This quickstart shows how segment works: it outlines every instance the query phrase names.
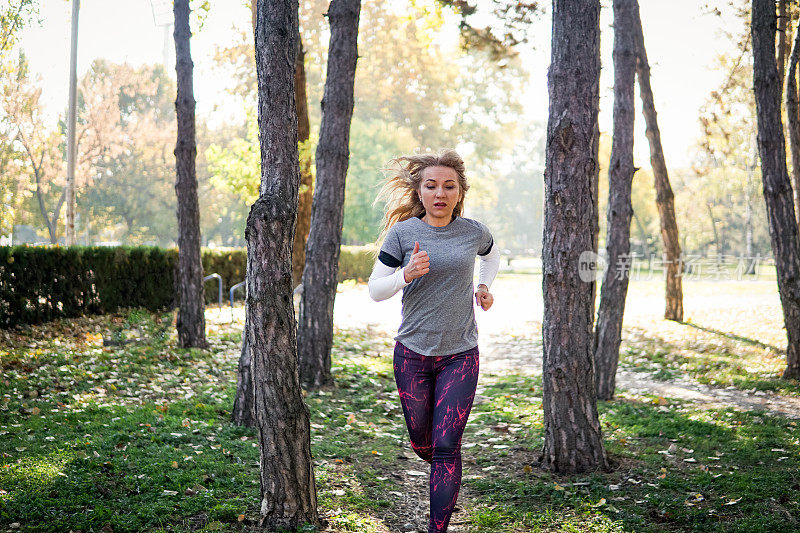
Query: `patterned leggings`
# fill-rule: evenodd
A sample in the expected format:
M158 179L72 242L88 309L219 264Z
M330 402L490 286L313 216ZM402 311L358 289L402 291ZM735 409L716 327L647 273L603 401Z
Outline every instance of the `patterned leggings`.
M462 474L461 451L461 439L473 402L478 378L479 362L478 347L452 355L438 356L425 356L411 350L398 341L395 346L393 363L395 377L412 447L416 454L431 465L430 478L430 510L429 533L439 533L446 532L459 492Z

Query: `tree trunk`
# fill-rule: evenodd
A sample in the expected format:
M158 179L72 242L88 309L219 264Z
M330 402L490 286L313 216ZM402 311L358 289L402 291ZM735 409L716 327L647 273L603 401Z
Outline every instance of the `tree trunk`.
M756 100L758 123L758 142L761 161L763 186L772 248L775 260L779 292L783 310L788 342L787 347L787 366L782 377L800 379L800 244L795 216L791 185L786 168L785 144L781 119L780 79L775 61L775 31L776 25L775 0L754 0L752 11L752 33L754 60L754 88Z
M717 222L713 212L711 202L706 202L707 211L710 219L713 235L713 241L715 246L715 250L718 255L720 252L721 246L721 242L718 234L717 227Z
M237 389L231 414L231 420L234 425L252 427L256 426L253 400L252 359L248 344L246 340L248 327L246 321L242 336L242 345L240 357L237 370Z
M322 116L319 141L316 152L316 182L312 209L311 228L306 249L306 265L303 276L303 292L300 306L298 338L301 382L313 388L331 383L331 351L333 335L333 309L336 292L342 228L345 182L349 159L349 132L354 103L354 81L357 57L357 39L360 5L360 0L332 0L328 12L331 28L326 80L322 104Z
M305 264L305 247L309 232L313 197L313 177L310 154L305 158L301 152L300 162L301 181L300 185L297 221L293 241L292 261L293 285L297 286L301 281ZM297 44L299 49L295 61L295 69L294 73L295 81L295 97L298 121L298 142L302 145L306 144L310 136L310 128L306 90L306 81L304 63L305 54L301 37L298 26ZM251 5L252 25L255 32L257 0L252 0Z
M636 47L632 32L635 0L613 0L614 20L614 124L612 148L609 169L609 193L607 219L607 266L601 288L600 302L594 342L595 379L598 399L609 400L613 398L615 387L615 376L618 364L622 324L629 279L630 257L630 227L633 211L631 203L632 178L636 170L633 163L634 91L636 60Z
M179 308L177 320L179 343L181 347L207 348L205 336L203 273L200 250L199 208L195 167L196 152L195 129L195 102L193 94L193 64L190 51L189 0L176 0L174 4L176 61L177 96L175 104L177 119L177 142L174 152L176 159L176 176L175 189L177 197L178 240L179 256L178 266Z
M308 152L300 155L300 169L301 181L300 185L297 223L294 237L292 262L293 282L295 286L301 282L305 265L305 248L310 228L313 196L314 190L311 154ZM303 148L307 148L307 144L310 137L310 128L307 99L304 60L305 55L301 38L298 31L298 51L295 64L295 97L297 104L298 126L298 141Z
M551 63L548 78L550 104L546 153L543 252L543 283L544 305L543 334L543 400L545 441L541 457L542 466L559 473L576 473L610 468L604 448L596 404L592 346L593 310L591 304L595 272L590 272L583 280L578 268L582 253L592 250L594 203L592 196L593 182L598 164L594 141L598 117L600 60L599 35L599 0L555 0L553 10Z
M647 234L645 229L639 218L633 210L632 212L632 217L636 224L640 235L642 240L642 250L643 256L648 257L649 261L650 251L649 245L647 242Z
M245 234L247 249L246 344L250 351L254 396L254 410L260 446L261 498L259 527L272 531L282 528L294 530L307 523L319 528L314 474L310 448L310 416L300 388L297 360L296 326L292 301L291 251L297 212L299 180L296 107L294 97L294 58L297 52L298 0L258 0L255 36L255 51L258 82L258 116L261 147L261 178L260 195L249 211Z
M800 59L800 28L799 26L792 49L786 79L786 106L792 169L792 179L794 195L794 204L796 223L800 229L800 97L797 80L798 72L798 63Z
M300 172L301 178L297 219L292 248L292 284L295 288L301 281L305 260L305 243L309 231L313 190L313 177L310 158L300 157ZM252 397L252 377L250 352L247 343L247 336L243 334L241 353L237 373L237 389L231 414L232 424L251 427L255 425ZM301 144L307 141L310 136L310 130L306 92L306 85L304 65L304 53L298 27L297 39L298 53L296 57L294 76L294 89L298 120L298 140ZM252 0L253 29L255 34L257 0Z
M635 9L634 31L637 47L637 73L646 127L646 134L650 147L650 159L654 177L657 207L659 212L667 275L666 280L666 305L664 317L669 320L682 321L683 317L682 286L682 263L679 236L674 207L674 197L670 184L663 152L652 90L650 83L650 69L647 57L639 11L637 2Z

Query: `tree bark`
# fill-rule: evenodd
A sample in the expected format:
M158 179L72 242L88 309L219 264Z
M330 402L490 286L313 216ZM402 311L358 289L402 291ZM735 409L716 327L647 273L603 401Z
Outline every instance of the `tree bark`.
M650 159L653 172L656 192L656 201L660 219L661 232L664 250L664 261L667 270L666 283L666 298L665 319L679 321L683 321L682 282L682 263L679 236L674 207L674 195L671 188L663 151L652 90L650 83L650 69L647 57L638 5L638 1L635 7L634 34L637 46L637 74L646 125L646 134L650 147Z
M790 56L789 65L786 77L786 106L792 169L792 179L794 195L794 204L796 223L800 229L800 96L797 79L798 73L798 63L800 59L800 27L798 27Z
M754 62L754 86L758 123L758 143L761 161L763 187L772 248L775 260L779 292L782 305L787 336L787 367L783 373L784 378L800 379L800 244L795 216L791 185L786 168L785 143L781 119L781 82L775 60L775 31L776 25L775 0L754 0L752 11L752 31Z
M247 266L246 326L247 347L250 351L256 425L258 429L260 448L261 498L259 527L272 531L282 528L294 530L307 523L319 528L315 482L310 446L310 417L300 386L297 361L296 328L292 299L291 250L297 214L299 180L296 107L294 93L294 58L297 52L298 0L258 0L255 35L255 50L258 85L258 115L261 149L261 182L259 196L249 212L245 234L248 249Z
M205 331L203 277L200 249L199 207L195 166L196 152L195 129L195 102L193 94L193 64L190 51L189 0L176 0L174 4L176 61L177 96L175 104L177 119L177 142L174 152L176 159L176 182L179 259L178 263L179 309L177 319L177 327L180 347L206 348Z
M319 141L316 152L316 183L312 208L311 227L306 249L306 264L303 276L303 292L300 306L298 338L301 382L310 387L318 387L331 382L331 352L333 336L333 309L336 292L343 217L345 182L349 159L349 135L354 103L354 81L357 58L357 39L360 5L360 0L332 0L328 12L331 28L326 80L322 103L322 116Z
M545 178L545 210L543 244L543 283L544 305L543 334L543 400L545 439L541 457L542 466L559 473L576 473L610 468L603 444L596 403L592 345L594 271L582 280L578 267L582 253L592 250L594 205L592 190L598 164L594 141L598 118L600 58L599 53L599 0L553 0L551 63L548 76L549 107Z
M594 340L595 379L598 399L611 400L615 390L615 376L618 364L622 324L629 279L630 257L630 228L633 211L631 200L632 179L636 170L633 163L634 95L636 60L636 45L632 32L635 0L613 0L614 20L614 123L612 147L609 169L609 190L606 246L608 267L605 272L600 295L600 302Z

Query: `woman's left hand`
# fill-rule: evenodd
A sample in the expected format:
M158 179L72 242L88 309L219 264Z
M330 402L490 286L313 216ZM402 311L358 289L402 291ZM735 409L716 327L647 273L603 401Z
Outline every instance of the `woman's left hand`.
M493 298L492 294L488 291L488 287L484 284L480 284L475 292L476 302L485 312L491 307L493 303Z

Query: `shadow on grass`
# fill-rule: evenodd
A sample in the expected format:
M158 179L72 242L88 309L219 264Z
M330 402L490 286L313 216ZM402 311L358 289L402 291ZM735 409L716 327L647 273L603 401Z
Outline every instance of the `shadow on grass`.
M713 334L725 339L722 346L709 345L704 342L699 346L691 341L684 343L672 342L657 334L639 327L624 327L623 332L623 342L620 352L621 363L625 363L626 369L636 371L637 367L654 370L653 378L669 381L685 373L702 383L714 386L732 386L744 390L752 389L796 394L800 393L800 381L780 379L780 372L785 365L785 359L781 360L781 351L770 345L751 339L685 322L679 322L684 326ZM749 350L741 346L729 345L728 341L744 343L749 346ZM635 345L640 341L653 346L644 349ZM777 350L772 354L765 354L762 349ZM642 367L642 357L649 363ZM635 361L637 366L631 366L630 360Z
M717 335L733 340L741 342L764 349L769 349L779 354L785 354L786 351L774 345L762 342L758 340L746 337L704 326L691 322L678 321L677 323L688 326Z

